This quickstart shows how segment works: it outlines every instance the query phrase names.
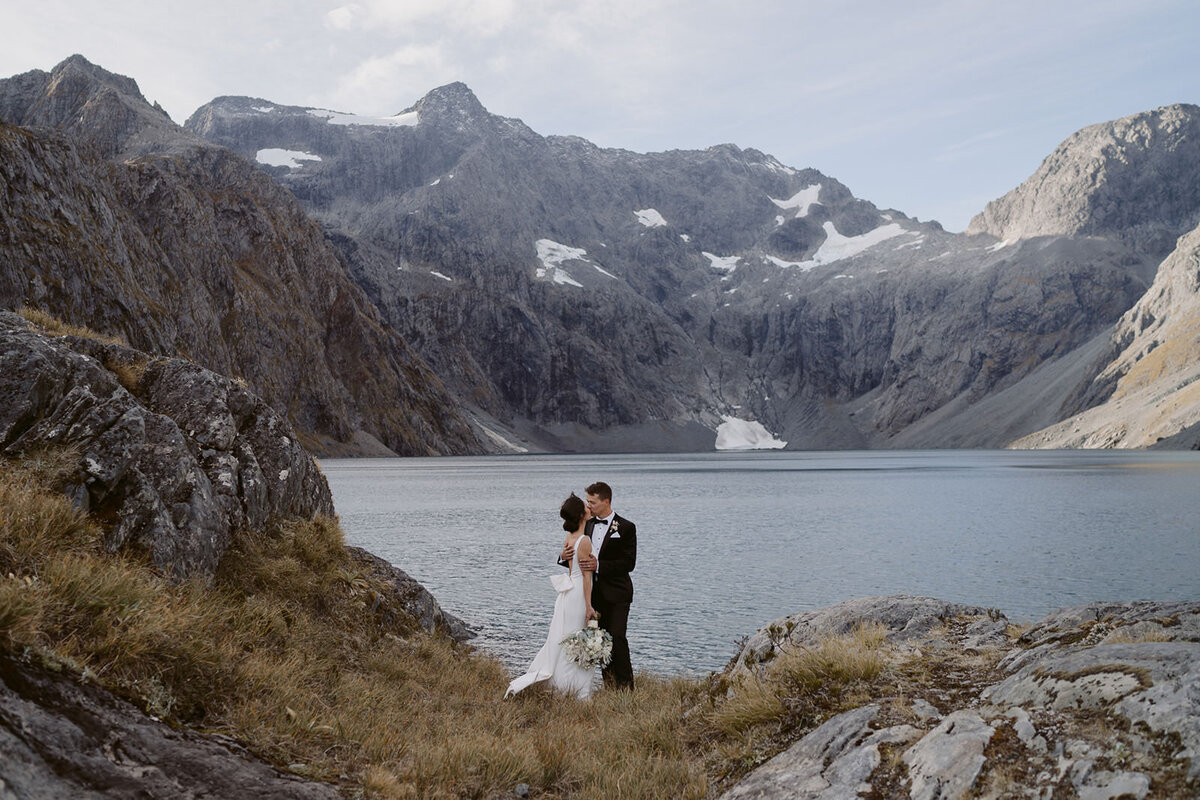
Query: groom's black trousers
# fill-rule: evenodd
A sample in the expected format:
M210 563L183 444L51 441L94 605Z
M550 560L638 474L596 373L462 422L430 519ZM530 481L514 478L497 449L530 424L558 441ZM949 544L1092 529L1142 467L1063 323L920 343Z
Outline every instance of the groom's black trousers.
M602 672L605 686L633 689L633 674L629 647L626 635L631 603L606 604L600 597L593 597L593 607L600 613L599 626L608 631L613 640L612 657L609 665Z

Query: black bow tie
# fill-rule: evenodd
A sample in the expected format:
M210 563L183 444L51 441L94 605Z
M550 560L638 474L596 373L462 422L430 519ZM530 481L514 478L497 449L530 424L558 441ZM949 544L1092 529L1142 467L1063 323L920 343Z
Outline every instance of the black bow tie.
M596 517L591 520L595 525L601 524L608 525L607 521L603 518Z

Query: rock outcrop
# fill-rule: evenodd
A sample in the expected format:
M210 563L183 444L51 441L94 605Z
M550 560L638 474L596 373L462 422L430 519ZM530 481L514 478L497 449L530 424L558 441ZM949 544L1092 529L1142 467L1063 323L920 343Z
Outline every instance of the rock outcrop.
M784 648L846 632L853 623L883 624L893 657L902 660L935 656L951 666L930 680L931 695L882 698L832 717L727 790L722 799L788 800L872 796L948 800L971 797L1076 797L1109 800L1128 797L1195 797L1200 789L1200 603L1095 604L1056 611L1012 639L1003 632L1008 623L1000 614L931 599L900 596L855 600L815 612L783 618L752 637L729 667L731 673L762 668L760 658L745 658L756 642Z
M272 518L334 513L326 480L285 419L240 384L182 359L151 356L123 346L75 336L47 337L12 312L0 312L0 453L11 458L52 448L78 453L78 466L66 480L66 490L80 508L113 521L105 541L110 550L131 546L147 552L157 567L178 577L212 574L237 529L260 528Z
M1200 106L1177 104L1084 128L1059 145L1022 185L990 204L969 224L968 234L987 234L1009 241L1039 236L1061 235L1113 236L1160 260L1174 248L1176 238L1200 223Z
M241 384L182 359L152 356L116 343L75 335L47 336L14 312L0 312L0 457L13 458L50 451L70 453L76 461L59 487L82 509L105 522L107 549L131 548L147 553L156 567L176 577L211 576L231 542L242 530L260 530L277 519L335 514L328 483L286 419ZM391 591L397 606L412 614L426 630L465 640L474 636L464 622L443 611L429 591L401 570L359 548L349 547L350 556Z
M308 446L323 454L386 453L417 455L486 451L436 376L381 319L376 309L349 277L342 259L291 195L247 161L180 128L142 98L135 83L73 56L50 73L34 71L0 82L0 292L0 308L36 307L71 323L121 337L140 350L163 356L183 356L222 374L239 378L287 417Z
M174 728L154 719L103 689L0 655L0 796L8 798L40 798L70 800L99 800L103 798L150 798L164 800L187 797L231 798L252 797L267 800L333 800L341 796L334 787L283 773L259 760L231 739Z
M375 579L388 588L397 605L413 615L427 632L445 634L458 641L466 641L477 636L464 621L444 611L430 592L403 570L387 561L359 547L349 546L347 550L353 561L363 568L368 577Z

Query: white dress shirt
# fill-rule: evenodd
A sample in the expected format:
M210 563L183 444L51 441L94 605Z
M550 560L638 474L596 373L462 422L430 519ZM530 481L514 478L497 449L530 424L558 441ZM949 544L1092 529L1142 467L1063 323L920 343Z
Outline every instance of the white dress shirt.
M595 571L597 574L599 570L599 554L604 541L605 536L612 521L615 516L615 512L611 512L607 518L602 518L596 517L597 521L592 528L592 554L597 560L597 567Z

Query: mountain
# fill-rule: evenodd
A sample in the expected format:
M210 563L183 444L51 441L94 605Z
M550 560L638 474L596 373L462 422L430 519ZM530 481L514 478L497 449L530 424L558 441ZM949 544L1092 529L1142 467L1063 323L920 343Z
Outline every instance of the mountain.
M1031 177L1020 186L992 203L970 223L967 233L988 233L1006 241L1045 235L1107 236L1121 239L1160 259L1175 249L1175 239L1200 223L1200 106L1179 104L1087 127L1060 144Z
M28 306L46 310L65 321L123 337L130 345L155 355L178 355L242 381L286 416L308 446L322 453L392 453L421 454L477 452L484 447L434 373L382 319L362 290L349 279L344 261L293 196L251 163L180 128L142 97L135 82L72 56L49 73L33 71L0 82L0 183L4 199L0 227L0 308Z
M1147 292L1120 320L1061 408L1062 421L1014 441L1013 447L1200 447L1200 283L1195 266L1200 262L1200 106L1174 105L1083 129L1063 143L1024 184L994 203L972 221L970 230L986 230L1000 237L1056 231L1115 238L1142 245L1148 252L1165 255Z
M1058 412L1117 319L1143 294L1161 257L1158 238L1129 236L1046 230L1015 233L998 225L961 236L855 197L846 186L814 169L793 169L762 153L726 144L703 150L642 154L598 147L580 138L539 135L517 120L491 115L465 85L451 83L390 118L375 119L242 97L218 97L187 120L188 130L257 161L318 220L386 321L412 345L470 411L488 418L498 438L518 446L549 450L712 449L719 433L748 429L757 441L794 447L997 446L1062 419ZM989 414L978 414L979 403L1004 395Z
M1137 448L1159 446L1200 450L1200 251L1200 226L1179 239L1176 249L1163 262L1149 291L1118 321L1105 353L1076 391L1075 413L1057 424L1017 440L1012 446L1026 448Z

